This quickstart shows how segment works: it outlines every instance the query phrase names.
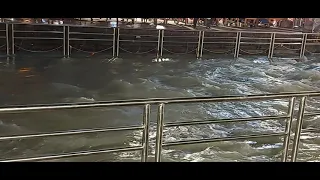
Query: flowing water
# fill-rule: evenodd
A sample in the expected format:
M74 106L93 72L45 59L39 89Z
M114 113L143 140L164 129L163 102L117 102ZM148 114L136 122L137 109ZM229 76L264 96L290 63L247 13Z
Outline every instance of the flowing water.
M236 61L230 57L220 57L211 59L197 60L193 58L177 57L160 62L156 62L150 57L135 57L119 59L109 61L103 57L75 58L66 59L35 56L18 56L15 60L15 64L4 59L1 60L0 83L0 102L2 106L21 104L62 103L71 102L88 102L110 100L145 98L240 95L308 91L320 91L320 62L315 58L310 58L305 62L297 62L292 59L275 59L271 65L265 57L240 58ZM103 128L132 125L140 125L142 121L142 107L111 107L107 108L61 110L51 111L8 114L0 114L0 135L30 134L74 129ZM139 145L142 131L95 133L90 134L15 140L0 142L0 159L9 159L62 153ZM281 157L283 138L279 137L177 146L163 149L162 161L279 161ZM287 113L288 100L270 100L266 101L183 104L165 105L165 122L189 121L198 120L258 116L278 115ZM164 128L164 142L170 142L180 140L210 138L262 133L283 132L285 124L283 120L258 121ZM298 161L320 161L320 143L319 134L315 133L302 134ZM60 159L55 161L139 161L141 152L131 152L104 154L73 158ZM150 162L154 156L155 128L157 107L152 105L151 110L150 145ZM319 128L320 124L317 117L305 118L304 128L312 127ZM317 110L316 99L306 105L308 111Z

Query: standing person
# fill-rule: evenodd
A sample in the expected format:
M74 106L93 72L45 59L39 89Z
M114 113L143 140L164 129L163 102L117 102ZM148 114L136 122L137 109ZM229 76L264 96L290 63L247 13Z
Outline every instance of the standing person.
M196 28L197 23L199 19L200 18L194 18L193 21L193 28Z
M154 18L154 25L157 26L157 18Z
M211 18L211 25L215 26L217 23L217 18Z

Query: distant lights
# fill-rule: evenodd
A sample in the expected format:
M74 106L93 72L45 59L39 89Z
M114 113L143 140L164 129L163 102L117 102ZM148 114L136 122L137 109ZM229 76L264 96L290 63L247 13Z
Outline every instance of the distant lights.
M161 25L157 25L156 28L156 29L160 29L158 30L163 29L167 29L165 27Z
M115 28L116 26L117 28L117 22L111 21L113 22L110 22L111 27Z

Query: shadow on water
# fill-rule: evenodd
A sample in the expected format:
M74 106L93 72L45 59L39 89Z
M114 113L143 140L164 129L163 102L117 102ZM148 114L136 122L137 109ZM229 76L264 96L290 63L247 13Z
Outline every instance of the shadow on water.
M68 59L32 56L30 57L16 57L14 64L1 59L0 80L0 101L1 105L78 102L88 102L138 98L212 96L236 95L304 91L319 91L320 85L320 63L315 57L303 63L288 59L275 59L271 65L265 57L255 57L234 59L227 57L221 57L210 59L196 60L192 58L176 58L161 62L152 61L153 57L146 57L126 58L109 61L103 57L72 58ZM131 125L142 125L142 107L113 107L111 108L81 109L9 114L0 114L0 135L30 134L44 132L61 131L73 129L104 128ZM142 133L141 131L120 133L97 133L59 137L38 138L12 141L2 141L0 153L2 158L26 157L49 154L101 149L139 145ZM282 138L263 138L242 141L207 143L198 145L178 146L163 150L163 161L278 161L281 156ZM262 102L236 102L166 105L165 118L166 122L258 116L286 114L288 102L284 100L271 100ZM180 140L224 137L248 134L280 132L284 130L284 121L270 121L245 122L229 124L217 124L164 128L164 142L168 142ZM139 161L140 152L126 152L56 160L54 161ZM307 134L302 137L302 152L299 156L300 160L314 161L318 157L319 141L318 136L314 134ZM152 118L150 136L151 146L150 159L154 154L156 107L152 107ZM305 127L320 127L317 118L306 119ZM316 99L307 106L307 110L317 110Z

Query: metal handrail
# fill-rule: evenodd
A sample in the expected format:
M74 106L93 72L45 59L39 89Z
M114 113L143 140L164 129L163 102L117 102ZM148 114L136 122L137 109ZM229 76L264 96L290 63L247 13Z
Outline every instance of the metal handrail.
M189 144L190 145L202 143L206 143L222 141L226 141L246 139L253 138L272 137L277 136L284 136L285 138L283 142L283 148L282 161L286 163L288 156L288 151L290 136L290 131L293 118L294 106L294 102L296 97L301 97L301 101L300 101L298 117L294 139L294 142L292 152L291 161L295 163L298 151L298 148L302 126L303 116L305 106L306 98L312 96L320 96L316 93L308 93L301 96L297 94L297 96L286 96L290 99L288 107L288 116L272 116L268 119L281 119L286 118L286 124L285 129L283 133L256 134L229 137L215 138L186 140L178 141L163 143L163 129L166 127L178 126L193 125L207 124L218 123L243 122L244 121L267 120L269 117L256 117L236 119L224 119L227 121L219 120L212 121L208 120L188 122L184 122L164 123L164 105L162 102L158 107L157 133L156 146L155 161L160 163L161 159L161 152L163 147L168 147L173 146L184 145ZM278 98L277 95L272 95L268 96L260 97L258 99L254 98L246 98L244 99L250 101L253 100L265 100L271 97ZM281 98L285 98L283 95ZM232 99L235 100L240 100L238 99Z
M68 34L72 35L70 34L83 35L98 35L105 36L110 35L108 36L113 36L113 34L102 33L98 33L84 32L77 32L73 31Z
M134 40L135 43L158 43L157 57L162 59L164 47L163 49L164 43L177 43L175 44L189 43L198 44L196 55L198 59L203 56L204 44L209 45L214 45L218 44L230 46L230 45L234 46L234 57L238 58L240 54L239 52L246 52L239 47L242 45L259 45L264 46L269 45L268 58L273 58L275 45L290 45L301 46L300 49L295 50L300 50L299 57L302 58L307 50L306 49L306 45L319 45L319 43L310 41L319 40L314 38L310 35L320 35L319 33L282 32L245 31L243 30L234 31L228 30L217 31L195 30L178 30L167 29L163 30L139 28L121 28L123 30L130 30L130 32L125 34L120 33L120 28L106 27L104 26L90 25L82 26L84 25L66 24L36 24L13 22L6 22L6 37L7 55L15 55L14 40L17 39L58 40L63 40L63 55L66 57L70 57L70 41L113 41L113 50L112 55L114 58L119 56L120 47L119 46L120 42L131 42L133 41L124 39L120 40L119 36L134 36L134 35L142 37L156 37L156 35L150 35L148 34L144 35L140 32L135 33L135 31L141 31L141 30L153 32L158 32L158 41L154 40ZM63 28L63 31L50 30L46 31L42 30L27 31L19 30L14 30L14 25L54 26ZM24 32L27 33L29 32L63 34L63 37L48 37L49 35L45 37L28 37L14 36ZM77 32L72 30L73 27L109 29L114 31L114 33ZM191 42L183 42L178 39L181 38L197 38L197 35L183 35L179 36L175 35L170 36L170 32L184 32L188 33L190 32L198 34L198 42L193 41ZM70 37L70 35L83 35L114 36L111 38L92 38ZM249 37L254 34L270 34L271 38L265 37ZM226 37L212 36L210 34L220 34L224 33L233 34ZM8 32L10 28L12 32L10 37ZM231 39L235 39L235 42L227 41ZM166 41L171 38L174 38L175 40ZM283 35L289 35L288 37L284 37ZM264 42L255 42L260 40ZM265 42L265 41L269 40L269 42ZM286 42L280 42L286 40ZM308 37L309 34L310 40Z
M98 150L86 151L76 152L66 153L54 155L42 156L36 157L24 158L14 159L0 160L0 162L22 162L33 161L50 160L63 158L67 158L81 156L93 155L105 153L115 153L131 151L135 151L142 150L143 148L142 146L138 146L136 147L119 148L115 149L106 149Z
M164 125L164 127L168 127L183 126L197 125L208 124L226 123L235 122L241 122L256 121L273 120L288 118L290 118L290 116L263 116L259 117L241 118L231 119L227 119L211 120L193 121L174 122L169 122ZM0 139L1 141L1 137Z
M60 104L47 104L28 106L24 105L22 106L0 107L0 113L9 113L28 112L50 110L55 110L81 108L109 107L118 106L133 106L144 105L143 120L143 126L131 126L112 128L90 129L71 130L58 132L34 134L18 135L0 137L0 140L7 140L31 138L41 137L58 136L89 133L100 132L137 130L143 130L142 145L138 146L114 149L108 149L88 151L76 152L36 157L13 159L8 159L0 160L5 162L45 160L104 153L142 150L142 154L141 161L147 161L148 155L150 108L151 105L158 105L158 114L156 144L155 159L157 162L161 161L161 151L163 147L175 146L185 144L193 144L244 139L277 136L285 136L283 144L283 152L282 161L287 162L287 157L289 144L290 132L293 116L294 102L296 98L301 98L296 129L295 134L291 161L296 161L296 159L302 126L302 124L306 99L308 97L320 96L320 92L315 92L310 92L292 93L270 94L239 96L209 97L168 98L137 99L131 100L124 100L100 102ZM245 101L259 101L279 99L288 99L289 97L288 115L254 117L244 118L225 119L215 120L208 120L185 122L170 122L164 123L164 110L165 104L190 103ZM286 125L284 133L254 134L220 138L200 139L196 139L184 141L167 142L163 144L163 129L167 127L205 124L238 122L264 120L276 120L279 119L286 119Z
M143 130L143 126L128 126L126 127L108 128L90 129L71 130L65 131L48 133L32 134L17 135L9 136L4 136L0 137L0 141L3 140L11 140L20 139L35 138L42 137L61 136L68 135L85 134L90 133L107 132L124 131Z
M255 95L233 96L209 97L193 97L171 98L158 98L140 99L124 100L92 102L76 103L67 103L47 104L25 105L14 106L0 107L0 113L11 113L31 111L44 110L72 109L81 108L96 108L101 107L124 106L135 106L149 104L151 105L163 103L164 104L190 103L218 102L239 101L247 101L258 100L265 99L263 100L277 99L281 99L293 97L301 97L305 96L310 97L320 96L320 92L314 91L305 91L300 93L292 92L285 93L263 94Z
M131 126L112 128L87 129L73 130L49 133L31 134L20 135L4 136L0 137L0 141L8 140L33 138L44 137L60 136L91 133L106 132L113 132L118 131L122 132L126 131L143 130L142 141L140 146L134 146L121 148L111 149L107 149L87 151L75 152L59 154L43 156L13 159L4 159L0 160L0 162L7 162L30 161L49 160L53 159L73 157L105 153L135 151L141 150L142 152L141 159L142 163L146 161L148 157L149 137L149 132L150 110L150 105L146 104L144 107L143 116L143 126Z
M31 31L27 31L29 30L25 31L15 30L15 33L55 33L60 34L64 32L60 31L47 31L43 30Z

